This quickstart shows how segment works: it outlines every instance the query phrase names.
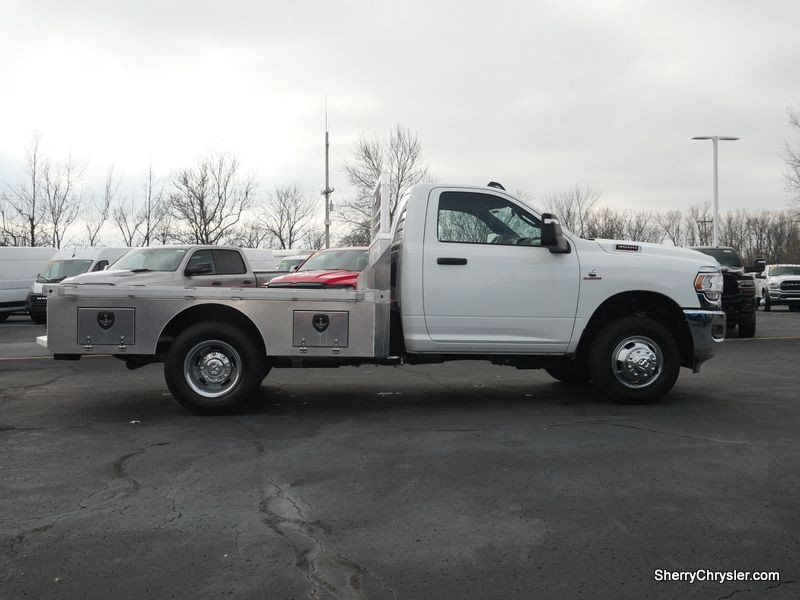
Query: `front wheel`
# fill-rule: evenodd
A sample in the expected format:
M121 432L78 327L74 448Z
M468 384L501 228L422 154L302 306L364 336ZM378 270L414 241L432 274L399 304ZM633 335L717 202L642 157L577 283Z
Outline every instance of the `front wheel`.
M266 362L266 357L262 356L253 340L241 330L228 324L210 322L197 324L185 330L169 348L164 368L166 382L175 399L184 407L196 413L206 415L216 415L232 413L253 396L269 369Z
M764 311L767 312L771 310L771 303L769 294L765 294L764 297Z
M678 376L680 368L680 353L674 338L664 326L652 319L636 317L626 317L609 323L599 334L592 345L589 361L589 373L594 384L614 401L624 404L651 403L659 400L671 390Z
M47 322L46 315L37 315L31 314L30 317L33 323L38 324L44 324Z

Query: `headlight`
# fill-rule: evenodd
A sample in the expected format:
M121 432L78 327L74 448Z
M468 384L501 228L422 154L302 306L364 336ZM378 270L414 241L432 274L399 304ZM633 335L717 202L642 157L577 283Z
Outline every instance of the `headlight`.
M780 285L779 282L770 282L768 285L769 289L779 289Z
M697 274L694 284L698 294L703 294L708 301L715 302L719 302L723 289L723 276L718 270L711 272L701 272Z

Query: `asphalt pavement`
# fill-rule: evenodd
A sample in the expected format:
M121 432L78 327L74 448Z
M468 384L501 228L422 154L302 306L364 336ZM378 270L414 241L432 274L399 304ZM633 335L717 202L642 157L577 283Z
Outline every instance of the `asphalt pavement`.
M756 339L730 339L697 376L684 369L671 396L653 406L619 406L602 399L591 387L560 384L544 373L468 361L420 367L371 367L272 371L250 406L236 417L199 417L185 411L169 396L159 364L131 372L113 358L90 357L77 362L54 362L32 340L45 329L20 316L0 325L0 598L170 598L313 599L574 598L796 598L800 596L800 368L800 313L760 312ZM780 572L780 581L655 581L658 570L674 572L721 571Z

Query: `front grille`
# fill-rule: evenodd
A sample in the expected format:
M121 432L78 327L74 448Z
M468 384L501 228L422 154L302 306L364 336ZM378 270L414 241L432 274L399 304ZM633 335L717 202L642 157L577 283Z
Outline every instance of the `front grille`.
M781 282L780 289L790 291L800 291L800 280L789 280Z
M31 306L47 306L47 296L30 296L30 302Z
M731 296L735 295L739 293L739 288L736 277L730 273L723 273L723 296Z

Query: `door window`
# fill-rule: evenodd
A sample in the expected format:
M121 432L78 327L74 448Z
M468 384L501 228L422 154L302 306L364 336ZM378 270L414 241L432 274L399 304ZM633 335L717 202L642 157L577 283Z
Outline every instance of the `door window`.
M244 262L239 252L235 250L213 250L217 269L216 274L227 275L246 274L246 270Z
M96 263L92 270L93 272L102 271L108 266L109 262L108 260L101 260Z
M212 269L211 273L208 273L209 275L217 273L214 263L211 250L209 249L203 249L195 252L190 258L187 264L187 269L192 269L197 267L202 264L207 263L211 265Z
M500 197L488 194L465 192L445 192L440 195L438 211L438 240L442 242L457 243L536 246L541 246L541 221L514 204Z

